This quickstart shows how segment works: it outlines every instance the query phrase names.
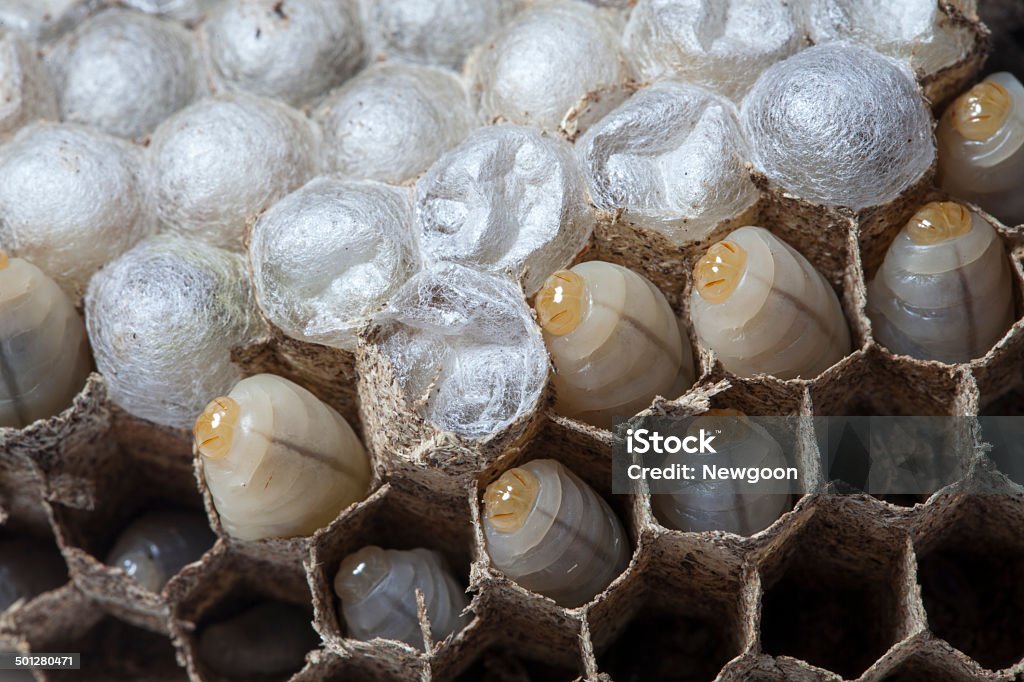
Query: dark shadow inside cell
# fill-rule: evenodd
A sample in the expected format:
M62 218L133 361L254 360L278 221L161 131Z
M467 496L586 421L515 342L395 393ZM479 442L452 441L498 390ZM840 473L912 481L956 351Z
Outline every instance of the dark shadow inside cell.
M1011 480L1020 485L1024 485L1024 417L1019 412L1024 409L1024 397L1017 393L1014 405L1002 401L997 405L993 405L980 420L983 440L991 445L988 455L998 470Z
M456 682L570 682L581 678L583 671L546 663L529 657L518 656L506 649L492 648L487 650L468 668L455 678Z
M52 536L41 532L37 529L23 526L13 520L5 526L0 527L0 612L4 611L20 598L30 600L41 594L60 587L67 583L69 579L67 566Z
M75 652L81 653L79 670L47 671L47 678L51 680L79 680L89 682L108 682L112 680L127 682L179 682L187 680L187 674L176 663L174 647L167 636L135 627L110 616L105 616L84 634L69 640L46 642L42 647L36 646L33 650L58 653Z
M950 670L939 662L931 659L926 654L916 654L898 665L896 669L883 678L881 682L935 682L939 680L946 682L974 682L976 678L968 674Z
M1011 666L1024 658L1024 619L1019 618L1024 602L1024 546L1010 547L980 543L974 547L959 544L941 545L919 558L918 576L930 631L989 669L998 670Z

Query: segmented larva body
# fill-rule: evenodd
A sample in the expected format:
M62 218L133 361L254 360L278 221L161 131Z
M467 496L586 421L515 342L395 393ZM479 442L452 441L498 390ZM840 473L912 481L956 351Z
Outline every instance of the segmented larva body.
M688 338L680 332L679 323L665 297L650 281L625 267L601 261L589 261L555 273L547 280L536 297L535 307L548 350L556 369L554 384L557 398L556 409L561 413L598 426L610 427L613 416L631 416L650 405L654 396L677 397L694 382L692 354Z
M160 592L169 579L178 573L185 565L197 561L216 541L206 517L202 513L191 511L158 511L145 514L134 521L121 532L106 560L107 564L124 570L126 574L151 592Z
M756 489L743 480L700 480L676 482L675 490L652 495L652 505L660 520L678 530L697 532L718 530L748 536L766 528L788 509L790 499L788 495ZM700 429L717 434L714 441L716 454L707 456L716 466L770 468L785 467L786 459L779 444L762 426L747 419L741 411L727 409L712 409L693 422L688 430L691 435L700 433ZM665 464L671 464L673 460L684 461L681 455L669 455Z
M236 539L249 540L277 537L307 536L331 522L344 508L366 496L371 474L368 456L354 431L341 415L298 384L273 375L260 374L239 381L227 396L214 399L196 421L194 431L196 447L203 461L204 476L225 531Z
M976 203L1005 223L1012 225L1024 223L1024 194L1019 190L1024 176L1024 87L1011 73L1001 72L991 75L955 100L941 117L937 131L939 150L939 178L941 186L957 198Z
M52 543L40 541L34 538L22 537L0 541L0 614L20 599L31 599L43 593L63 585L68 579L67 569L60 554Z
M91 368L91 362L84 324L66 293L50 278L35 266L21 258L10 258L0 249L0 427L22 427L36 420L55 415L70 405L74 397L84 384Z
M264 679L268 676L279 676L294 672L303 666L306 654L317 646L317 638L311 626L312 616L301 606L274 601L268 601L256 605L231 618L211 624L204 628L199 636L198 647L199 656L205 664L218 673L231 679Z
M560 605L571 608L582 605L606 588L613 579L623 571L630 558L630 545L620 522L606 502L577 476L554 460L538 459L509 470L487 487L484 496L484 514L483 521L488 553L495 566L524 588L551 598Z
M367 546L347 556L342 562L333 586L341 601L341 607L350 636L362 640L380 638L397 640L422 649L424 644L418 613L416 589L423 593L433 641L441 641L464 626L468 618L461 615L468 603L464 590L450 572L443 557L438 552L421 548L406 551Z
M962 205L954 202L933 202L922 207L899 233L887 252L883 264L868 288L868 311L876 340L894 352L928 360L956 363L983 356L1008 329L1014 318L1013 291L1009 261L1003 244L991 225Z
M783 379L815 377L851 351L849 330L836 294L821 274L798 252L767 230L759 227L743 227L732 232L725 239L712 246L694 268L690 310L693 326L702 343L715 352L724 368L740 376L767 374Z

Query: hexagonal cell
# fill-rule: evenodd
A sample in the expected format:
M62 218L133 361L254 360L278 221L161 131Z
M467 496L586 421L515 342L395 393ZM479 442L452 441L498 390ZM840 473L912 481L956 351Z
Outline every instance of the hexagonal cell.
M912 627L905 596L909 588L908 545L905 536L884 520L884 511L877 502L857 497L828 495L812 497L794 512L798 520L756 553L764 587L760 621L761 643L764 652L775 656L790 656L848 677L857 677Z
M1019 533L1024 521L1024 501L1020 497L991 494L957 497L922 523L915 532L919 582L929 630L990 670L1000 670L1018 663L1024 656L1024 628L1019 614L1024 605L1024 540Z
M47 519L46 507L37 499L33 500L25 494L32 486L19 490L5 487L14 479L0 480L0 490L0 629L19 629L19 621L25 618L32 619L47 608L57 589L67 584L69 579L68 568L60 552Z

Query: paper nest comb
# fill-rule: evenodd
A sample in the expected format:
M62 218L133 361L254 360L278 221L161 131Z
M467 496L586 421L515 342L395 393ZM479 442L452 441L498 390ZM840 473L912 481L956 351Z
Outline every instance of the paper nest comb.
M957 434L967 476L914 506L901 506L860 494L829 494L812 433L799 438L795 461L812 490L766 531L747 539L721 533L684 533L663 528L652 513L649 495L610 496L611 434L554 414L547 390L529 415L484 440L469 440L436 429L416 414L397 385L392 368L371 341L372 329L354 355L289 339L278 333L232 354L245 373L272 372L299 381L356 425L371 453L376 472L372 493L311 538L240 543L223 534L186 433L131 418L107 399L104 378L94 373L69 410L21 430L0 429L0 529L54 538L69 566L69 584L0 613L0 650L83 653L81 672L38 671L35 679L221 680L196 655L196 630L241 600L261 595L310 606L313 623L323 642L291 680L448 680L647 679L658 659L684 679L757 680L1012 680L1024 674L1024 637L1019 634L1024 546L1024 489L999 473L974 430ZM694 338L700 378L684 395L652 404L652 414L693 415L712 407L733 407L755 415L899 414L965 416L1019 409L1024 359L1024 321L1019 320L984 358L955 367L894 356L874 341L865 312L866 284L896 231L924 201L936 198L932 169L893 202L856 213L823 207L786 194L763 177L754 177L762 197L740 221L767 226L808 257L836 288L851 326L855 351L814 381L735 378ZM518 586L491 566L485 550L479 501L483 488L507 468L538 456L558 459L606 496L626 527L634 549L629 568L583 608L567 610ZM347 639L331 583L342 557L370 542L403 549L423 544L443 552L472 595L472 622L445 642L428 642L427 654L395 642ZM159 595L144 590L100 560L127 519L160 499L206 511L219 539L200 561L183 569ZM620 216L604 214L585 257L631 266L656 283L685 318L690 266L707 245L732 227L724 224L707 240L678 249L654 231L631 226ZM950 561L1004 606L1006 621L987 620L930 599L929 561ZM937 108L979 73L989 38L984 25L946 9L975 39L959 62L920 84ZM1010 227L994 224L1012 257L1018 319L1024 311L1024 227ZM960 495L993 488L1004 495Z

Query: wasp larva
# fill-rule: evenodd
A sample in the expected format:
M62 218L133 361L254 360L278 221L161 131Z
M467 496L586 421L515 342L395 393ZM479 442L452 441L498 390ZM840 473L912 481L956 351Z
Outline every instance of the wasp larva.
M877 340L893 352L927 360L957 363L983 356L1006 331L1013 321L1014 311L1009 260L1002 242L991 225L958 202L933 202L922 207L899 233L886 254L883 264L868 288L868 312Z
M488 553L495 566L524 588L551 598L560 605L572 608L584 604L604 589L627 565L630 555L630 545L620 522L606 502L577 476L554 460L537 459L507 471L487 488L484 494L484 526Z
M365 497L370 481L370 464L361 442L344 418L301 386L277 376L262 373L239 381L227 396L214 399L195 422L194 433L197 450L202 458L205 478L225 531L236 539L251 540L276 537L306 536L331 522L345 507Z
M751 485L745 480L726 479L710 480L699 478L693 481L667 481L663 492L652 487L652 505L661 520L671 527L684 531L697 532L719 530L747 536L767 528L788 508L790 496L777 490ZM700 430L717 433L714 443L716 455L700 455L716 466L770 468L785 467L786 459L778 442L760 425L750 420L740 411L729 409L711 409L690 424L689 435L699 434ZM669 454L666 464L681 456Z
M83 386L90 371L91 363L84 325L71 300L55 282L34 265L20 258L10 258L0 249L0 427L22 427L36 420L55 415L70 405L75 395Z
M311 626L311 616L306 609L297 605L274 601L267 601L255 605L235 616L206 626L198 638L198 653L203 662L217 673L233 679L263 679L267 676L279 676L296 671L303 666L306 654L317 646L317 638Z
M52 543L26 537L17 537L12 539L0 540L0 612L4 611L18 600L24 599L28 600L64 584L68 578L67 569L60 554Z
M614 415L629 417L649 406L656 395L675 399L694 382L694 373L690 345L664 295L647 279L622 266L600 261L590 261L556 273L547 280L537 296L535 306L546 344L557 372L554 378L558 412L599 426L610 427Z
M178 573L185 565L197 561L214 543L215 539L205 515L191 511L157 511L148 513L136 519L121 532L113 548L107 556L106 563L124 570L126 574L151 592L160 592L169 579Z
M821 274L798 252L767 230L759 227L744 227L730 233L724 240L714 244L694 267L691 300L691 319L697 334L704 345L714 351L724 368L740 376L769 374L781 379L814 378L851 351L849 330L836 294Z
M377 637L401 641L423 649L423 636L418 616L416 590L423 592L433 640L440 641L463 627L467 619L461 615L468 603L464 590L450 572L443 557L437 552L421 548L406 551L367 546L347 556L342 562L333 586L341 601L341 606L350 636L366 641Z
M1024 87L1011 73L1001 72L991 75L955 100L940 119L937 132L939 148L939 179L943 188L960 199L975 202L1007 224L1016 225L1024 222L1024 194L1019 191L1024 178Z

